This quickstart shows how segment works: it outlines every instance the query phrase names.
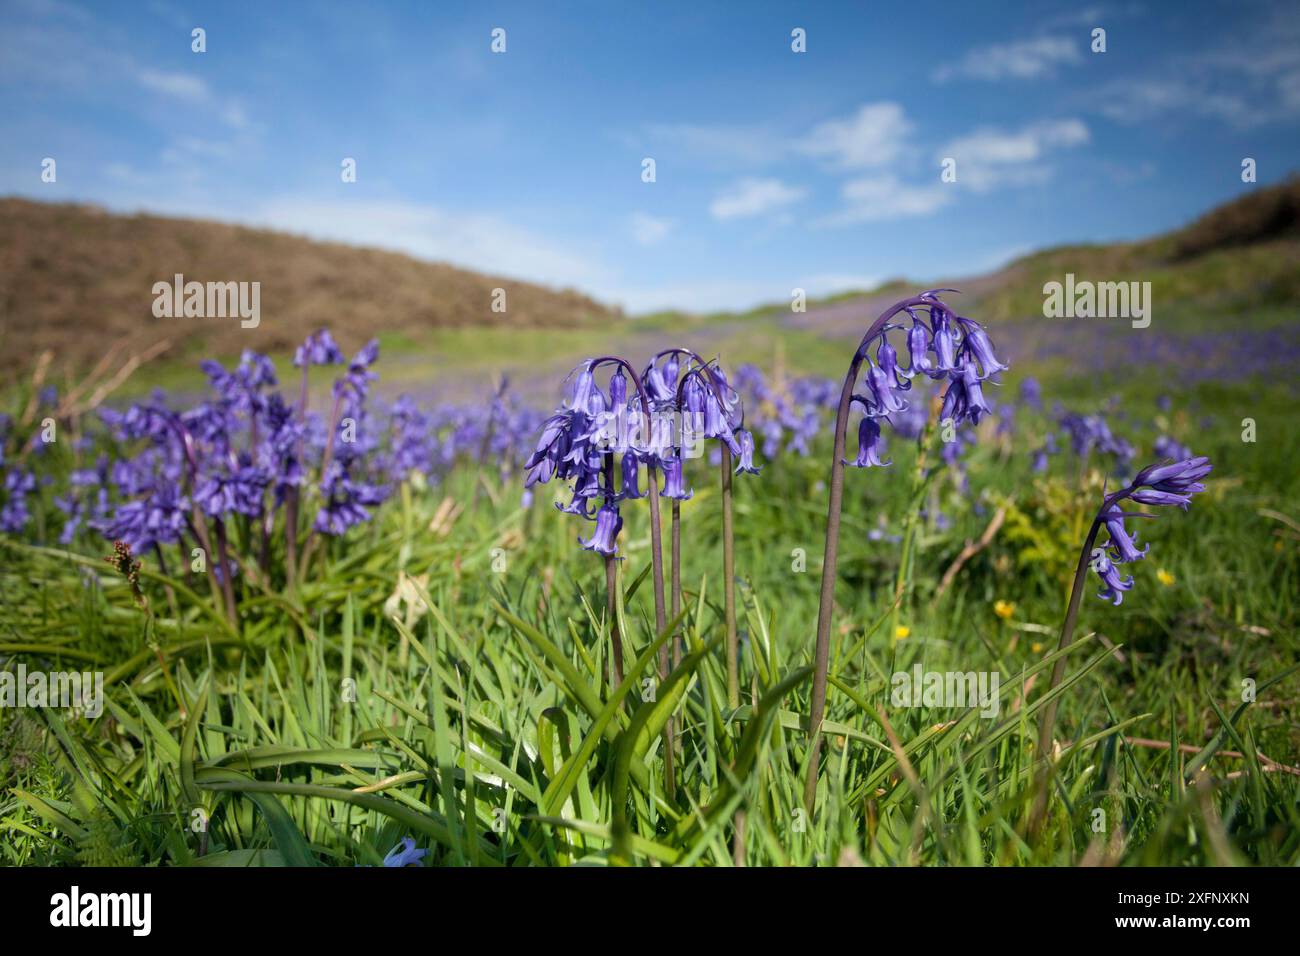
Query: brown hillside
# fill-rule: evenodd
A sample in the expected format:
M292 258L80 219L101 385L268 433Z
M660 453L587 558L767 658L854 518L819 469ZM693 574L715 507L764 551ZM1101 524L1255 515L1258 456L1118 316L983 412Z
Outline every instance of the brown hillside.
M173 354L237 355L244 348L271 350L293 346L313 330L327 324L343 343L356 343L377 334L416 337L429 328L486 324L543 327L572 327L612 317L618 313L580 293L484 275L391 252L314 241L282 233L211 222L142 215L116 215L92 206L42 203L10 198L0 200L0 359L0 368L14 369L45 349L53 349L57 363L84 366L101 357L111 344L127 338L140 347L167 338ZM152 286L181 272L187 280L261 282L260 326L242 330L237 318L154 318ZM491 311L493 288L507 289L507 312Z

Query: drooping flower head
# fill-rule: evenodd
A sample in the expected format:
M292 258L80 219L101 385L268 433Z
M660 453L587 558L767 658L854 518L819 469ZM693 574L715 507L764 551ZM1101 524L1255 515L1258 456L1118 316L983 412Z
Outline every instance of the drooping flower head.
M860 371L865 390L854 394L849 405L861 405L865 419L907 422L900 416L912 407L902 393L910 389L913 380L919 373L946 385L939 417L954 423L975 425L992 410L984 394L985 383L998 384L994 376L1009 367L996 357L992 342L980 324L954 313L940 297L941 290L932 290L901 303L885 314L864 338L855 356L854 371ZM859 427L858 457L845 463L858 467L881 467L881 431L878 425ZM904 327L887 321L901 311L912 319L906 334L908 368L900 367L897 352L888 339L890 332ZM875 361L870 355L874 345Z
M1105 498L1097 517L1098 523L1104 526L1109 538L1107 545L1093 549L1090 565L1102 582L1103 588L1099 596L1117 605L1121 604L1123 592L1131 590L1133 577L1121 578L1116 566L1145 559L1150 546L1137 550L1136 535L1130 535L1125 522L1128 518L1155 518L1156 514L1141 512L1126 512L1118 505L1126 499L1148 506L1176 506L1186 510L1191 503L1191 496L1205 490L1202 479L1210 473L1212 467L1207 457L1202 456L1156 465L1150 465L1140 471L1128 486Z
M305 341L296 349L293 361L294 366L300 368L313 365L321 365L342 364L345 360L343 354L327 330L322 329L308 335Z

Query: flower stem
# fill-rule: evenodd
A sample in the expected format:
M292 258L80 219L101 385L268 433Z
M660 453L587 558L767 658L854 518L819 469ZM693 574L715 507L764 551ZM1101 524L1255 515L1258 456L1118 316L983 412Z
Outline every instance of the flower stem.
M614 554L604 555L607 593L607 617L609 628L613 674L613 686L617 687L623 680L623 652L617 618L618 570L618 561ZM605 453L603 467L606 486L612 496L614 485L614 477L613 454Z
M857 377L869 343L882 333L888 320L901 311L917 306L933 304L923 296L915 296L896 303L881 314L863 336L846 375L838 406L834 432L833 457L829 479L827 523L821 582L814 662L814 672L807 729L811 739L804 796L804 804L810 815L814 811L820 752L821 728L827 693L830 635L833 613L844 475L847 422Z
M663 564L662 531L659 502L658 471L656 466L647 461L647 472L651 544L652 578L655 612L656 634L663 632L666 626L666 615ZM650 400L639 375L628 362L613 356L605 356L592 360L589 367L593 369L605 363L616 364L625 370L640 399L646 435L650 433L652 420ZM675 793L675 779L672 747L673 725L670 719L664 729L665 792L671 799ZM667 677L669 672L669 650L666 643L661 645L658 657L661 684Z
M720 479L721 483L722 513L723 562L727 664L727 686L728 704L733 709L740 707L739 690L739 650L736 618L734 540L732 488L732 452L724 441L721 445Z
M1080 554L1073 580L1066 614L1063 621L1057 651L1064 651L1072 642L1085 581L1090 565L1090 559L1103 521L1102 516L1113 503L1127 496L1129 488L1104 499L1102 507L1095 516ZM1037 776L1034 801L1029 820L1028 833L1036 836L1045 821L1052 771L1051 750L1058 698L1052 698L1046 705L1040 718L1037 748L1037 757L1042 763ZM1067 660L1063 655L1055 662L1046 694L1051 694L1063 679Z
M238 620L232 584L230 578L231 574L230 567L228 541L224 521L218 516L214 521L214 529L216 533L218 548L218 557L220 564L220 579L227 609L227 615L231 622L237 625Z
M680 613L682 598L681 573L681 501L673 498L671 506L671 559L672 563L670 593L670 615L675 620ZM673 639L672 664L674 668L680 663L682 653L681 626L676 629Z
M666 626L666 611L664 597L663 556L658 485L658 469L653 465L647 465L651 535L652 576L655 608L656 633L662 633ZM675 779L673 746L674 728L671 717L664 725L664 756L665 792L671 800L675 794ZM669 673L669 649L666 642L660 646L658 657L660 685L665 681Z
M804 797L805 807L811 815L815 805L816 789L820 755L821 727L826 702L830 631L833 609L844 476L845 438L848 414L861 357L855 357L843 387L835 426L832 463L829 484L827 525L824 550L814 662L814 676L811 697L808 730L811 737Z

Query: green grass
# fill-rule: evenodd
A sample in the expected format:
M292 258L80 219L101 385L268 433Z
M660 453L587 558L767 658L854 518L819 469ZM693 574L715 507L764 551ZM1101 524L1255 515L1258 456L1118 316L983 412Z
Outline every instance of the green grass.
M684 661L652 697L655 651L645 507L627 507L620 611L628 674L620 687L609 686L603 564L576 546L576 520L554 513L545 487L532 510L520 509L518 484L491 482L471 509L475 468L460 469L445 488L395 497L368 527L332 547L327 566L292 591L245 593L238 628L224 624L200 575L168 578L146 562L147 617L102 559L107 543L84 538L70 550L0 538L0 656L53 670L88 667L106 671L107 712L95 721L60 712L0 709L0 861L14 865L372 865L410 834L437 864L497 866L630 863L731 865L739 853L747 864L1295 864L1300 858L1300 777L1274 768L1297 761L1297 443L1288 388L1211 382L1183 390L1165 374L1098 380L1057 374L1043 392L1083 411L1119 387L1131 418L1120 429L1149 460L1153 437L1166 430L1216 462L1210 488L1190 509L1142 526L1151 552L1120 609L1087 596L1057 715L1058 772L1043 837L1024 836L1036 758L1033 745L1071 568L1103 479L1065 454L1046 478L1029 474L1028 453L1047 423L1021 411L1012 439L986 432L969 458L969 494L940 472L921 501L952 519L950 529L919 521L907 599L891 614L901 548L867 537L874 527L899 535L908 515L914 449L892 440L893 467L848 473L822 773L815 816L801 809L808 701L829 451L825 436L810 459L786 456L736 483L742 707L726 706L717 476L700 460L690 466L696 496L684 505ZM889 678L919 662L926 670L998 671L1003 685L997 718L969 709L893 706ZM801 361L838 374L843 349L810 335L787 340ZM1004 506L1004 529L938 593L940 577ZM383 612L402 572L420 578L428 612ZM675 712L678 789L665 793L662 725ZM725 341L727 362L770 358L770 343ZM467 508L444 534L427 529L445 495ZM1172 386L1179 411L1163 419L1151 400ZM1248 414L1260 422L1260 441L1243 445L1238 422ZM57 536L48 490L37 542ZM1242 680L1254 680L1258 699L1243 705ZM1015 604L1008 620L993 612L996 601Z

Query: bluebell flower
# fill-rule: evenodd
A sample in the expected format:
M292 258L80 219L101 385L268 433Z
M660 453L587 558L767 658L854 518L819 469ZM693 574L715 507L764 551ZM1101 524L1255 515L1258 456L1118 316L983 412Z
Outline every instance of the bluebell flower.
M683 463L680 457L675 456L662 459L661 464L664 480L664 486L661 494L667 498L685 501L690 499L693 495L693 491L686 484L683 471Z
M1019 400L1023 403L1036 410L1041 410L1042 406L1041 395L1041 387L1036 378L1027 377L1021 381L1019 388Z
M613 502L607 502L598 510L595 520L595 528L591 537L585 541L579 540L583 548L611 556L617 552L616 540L623 523L617 504Z
M747 430L741 429L736 432L736 440L739 447L739 452L736 456L736 465L734 470L736 474L746 473L753 474L759 474L759 469L753 464L753 457L755 446L753 435Z
M1110 539L1111 554L1121 563L1129 563L1144 558L1149 550L1149 545L1140 551L1137 550L1135 537L1129 535L1124 523L1127 514L1116 504L1112 504L1102 512L1104 523Z
M1131 575L1121 578L1118 570L1104 549L1099 548L1094 550L1091 566L1101 580L1104 588L1097 595L1105 600L1109 600L1116 606L1122 603L1123 593L1131 589L1133 585L1133 579Z
M1209 459L1203 456L1159 465L1151 465L1141 470L1127 487L1105 499L1097 519L1104 524L1109 536L1109 552L1101 548L1095 549L1091 566L1101 579L1104 586L1099 596L1117 605L1122 602L1122 593L1132 588L1133 578L1121 579L1115 565L1144 559L1150 547L1137 551L1135 540L1128 533L1124 524L1126 518L1139 516L1125 513L1117 504L1127 498L1141 504L1156 506L1176 505L1186 510L1193 495L1204 490L1202 480L1211 470ZM1141 517L1154 518L1153 514L1142 514Z
M347 370L342 377L335 382L333 390L336 399L343 398L350 402L358 402L365 399L369 392L369 384L379 376L369 369L378 358L379 348L377 339L373 339L362 347L350 362Z
M137 554L157 545L178 542L187 528L187 517L190 507L190 501L180 493L176 485L163 482L140 498L123 503L110 515L101 521L91 523L109 539L126 541Z
M350 528L370 519L369 508L380 504L387 498L383 487L352 480L343 464L337 460L330 463L321 482L321 490L325 500L318 512L312 527L319 532L333 536L341 536Z
M1171 437L1166 435L1160 435L1154 443L1154 450L1157 457L1183 460L1193 457L1191 451Z
M930 335L926 328L917 315L912 313L913 323L907 334L907 341L910 365L908 371L909 376L920 372L927 375L934 371L934 367L929 357Z
M15 467L5 475L6 501L0 509L0 530L15 534L22 531L31 517L26 498L37 488L35 478L29 471Z
M639 491L639 473L640 463L635 451L626 451L621 458L622 486L620 496L627 499L637 499L645 496L646 492Z
M880 427L876 419L870 416L864 416L859 425L857 458L850 462L845 460L845 464L857 467L884 467L890 465L892 461L881 461L880 455L883 450L883 441Z
M219 517L232 513L242 514L251 517L261 517L264 505L264 492L271 482L271 476L266 470L251 463L246 456L240 456L236 465L206 474L194 489L194 500L208 516Z
M972 320L962 317L956 317L963 334L962 354L979 363L981 378L988 378L1009 367L996 358L991 342L981 326Z
M344 363L344 356L327 330L322 329L308 335L305 341L296 349L292 365L301 368L305 366L339 364Z
M405 867L412 866L423 867L422 859L428 854L428 850L416 848L414 839L408 836L403 838L399 844L384 857L383 867Z

